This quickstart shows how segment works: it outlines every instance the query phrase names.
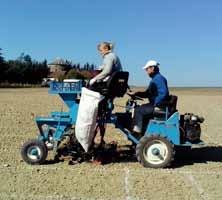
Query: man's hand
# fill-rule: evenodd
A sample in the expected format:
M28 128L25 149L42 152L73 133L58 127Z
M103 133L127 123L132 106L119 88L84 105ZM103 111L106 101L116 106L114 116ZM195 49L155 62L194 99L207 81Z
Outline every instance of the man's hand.
M126 93L133 99L136 100L143 100L141 101L145 100L141 97L136 95L138 94L137 93L132 91Z
M135 92L131 91L127 92L130 96L135 96Z

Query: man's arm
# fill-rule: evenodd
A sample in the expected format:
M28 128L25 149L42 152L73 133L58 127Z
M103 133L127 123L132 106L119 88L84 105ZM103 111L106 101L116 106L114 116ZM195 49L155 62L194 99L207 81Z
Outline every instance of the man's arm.
M161 78L159 78L156 83L157 88L158 92L158 96L156 97L154 102L154 106L157 106L163 102L169 94L168 88L167 85L167 81L165 79Z
M135 96L137 96L143 98L148 98L149 96L149 86L145 91L141 92L142 91L136 92L135 91Z

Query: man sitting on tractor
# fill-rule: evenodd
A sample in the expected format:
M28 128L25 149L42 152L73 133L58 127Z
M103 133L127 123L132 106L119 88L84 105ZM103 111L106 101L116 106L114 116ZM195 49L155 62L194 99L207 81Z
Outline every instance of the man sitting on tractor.
M135 96L137 96L143 98L147 98L149 99L149 103L141 105L141 106L135 108L135 112L134 119L133 118L134 123L133 132L140 135L142 131L143 126L143 122L144 116L149 116L151 119L154 111L154 108L161 104L162 102L167 100L169 97L169 93L168 86L166 78L162 75L160 74L159 69L159 63L153 60L149 60L143 68L147 73L150 78L152 79L148 87L145 91L141 92L130 92L130 95Z

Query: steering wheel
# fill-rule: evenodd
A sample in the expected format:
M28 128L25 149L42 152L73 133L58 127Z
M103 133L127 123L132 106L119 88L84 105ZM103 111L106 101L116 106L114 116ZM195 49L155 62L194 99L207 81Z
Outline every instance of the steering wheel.
M128 95L134 100L139 100L143 101L144 99L138 96L130 94L131 93L127 93L127 95Z

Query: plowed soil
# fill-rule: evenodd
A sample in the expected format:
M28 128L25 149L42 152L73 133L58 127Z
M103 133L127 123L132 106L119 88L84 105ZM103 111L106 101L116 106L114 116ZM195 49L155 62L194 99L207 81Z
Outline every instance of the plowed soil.
M80 164L72 165L68 165L68 161L37 166L31 166L23 162L20 155L21 145L29 139L36 138L38 131L35 121L35 116L46 116L53 111L67 110L65 106L58 96L52 96L48 94L47 89L0 89L0 199L5 200L14 199L18 200L22 199L45 200L104 199L129 199L161 199L165 200L190 199L222 199L222 128L221 124L222 120L222 89L212 89L204 88L202 89L175 89L170 92L179 96L178 103L178 110L182 113L189 112L198 114L205 117L205 121L202 127L202 139L207 143L203 146L195 147L190 151L177 153L176 158L171 167L167 169L161 169L155 170L142 167L136 160L134 155L129 156L109 163L105 165L97 165L85 162ZM130 143L120 132L112 126L109 126L106 134L106 142L117 141L119 146L129 145ZM120 106L124 106L128 96L115 100L115 110L125 110Z

